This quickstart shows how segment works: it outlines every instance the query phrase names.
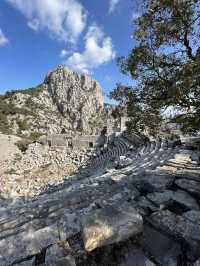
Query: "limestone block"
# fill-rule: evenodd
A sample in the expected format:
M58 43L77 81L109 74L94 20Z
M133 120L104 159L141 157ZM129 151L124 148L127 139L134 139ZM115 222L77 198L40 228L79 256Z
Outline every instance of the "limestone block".
M84 216L82 221L83 231L83 236L85 249L88 251L91 251L99 247L122 241L129 238L142 232L143 228L143 220L141 216L135 209L131 207L127 204L118 207L108 206L98 210L91 213L85 217Z

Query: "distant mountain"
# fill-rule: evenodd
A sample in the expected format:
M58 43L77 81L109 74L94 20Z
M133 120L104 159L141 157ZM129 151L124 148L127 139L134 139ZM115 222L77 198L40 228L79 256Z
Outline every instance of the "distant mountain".
M102 90L98 82L94 80L90 77L85 75L80 75L61 65L59 65L56 69L48 73L43 83L35 88L32 88L24 90L19 90L8 92L4 95L0 97L0 132L7 134L12 134L28 136L33 135L60 133L67 133L72 134L76 133L85 134L99 134L106 122L106 118L107 114L104 108L104 99Z

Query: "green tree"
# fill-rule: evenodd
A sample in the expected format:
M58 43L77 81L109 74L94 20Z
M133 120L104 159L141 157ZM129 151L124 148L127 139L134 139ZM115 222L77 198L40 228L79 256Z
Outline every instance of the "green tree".
M128 87L118 84L116 88L110 93L110 97L118 102L118 106L114 110L114 117L118 117L126 115L131 119L127 123L127 129L130 134L135 133L140 134L147 133L151 135L156 135L161 121L160 113L155 109L154 109L144 101L140 90L136 88Z
M182 111L180 115L174 117L173 121L180 123L184 131L189 132L200 131L200 43L200 1L196 0L145 0L141 15L134 22L135 25L134 36L136 44L127 58L123 57L119 59L119 63L123 72L129 74L133 79L137 81L138 100L142 109L143 113L149 121L149 115L153 121L158 118L158 122L160 122L160 112L170 106ZM134 110L136 104L128 100L126 105Z

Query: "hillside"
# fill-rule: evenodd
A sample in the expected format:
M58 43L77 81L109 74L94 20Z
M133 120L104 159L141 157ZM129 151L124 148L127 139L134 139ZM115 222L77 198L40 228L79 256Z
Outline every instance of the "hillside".
M88 76L84 75L79 75L61 65L46 75L44 82L36 87L23 90L19 90L8 92L4 95L0 97L0 132L6 134L12 134L34 138L40 135L48 133L59 133L64 132L73 134L73 132L81 134L94 134L98 133L105 121L104 104L104 100L102 90L99 84Z

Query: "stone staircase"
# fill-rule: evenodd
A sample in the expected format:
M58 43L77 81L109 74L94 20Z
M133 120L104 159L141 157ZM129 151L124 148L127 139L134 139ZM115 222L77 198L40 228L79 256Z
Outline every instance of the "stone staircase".
M195 265L194 263L200 256L200 166L195 162L191 160L194 151L183 150L182 147L175 147L165 140L159 139L140 146L135 152L130 149L131 143L125 137L120 137L114 144L95 157L88 161L86 167L81 169L79 173L66 179L62 186L55 187L34 199L25 202L19 201L0 208L0 266L17 265L76 265L81 266L88 265L127 265L124 253L121 259L119 249L128 255L135 245L145 252L145 258L149 257L154 258L150 265L179 265ZM128 153L132 161L127 167L118 170L114 168L114 160ZM117 255L111 259L110 256L117 251Z

